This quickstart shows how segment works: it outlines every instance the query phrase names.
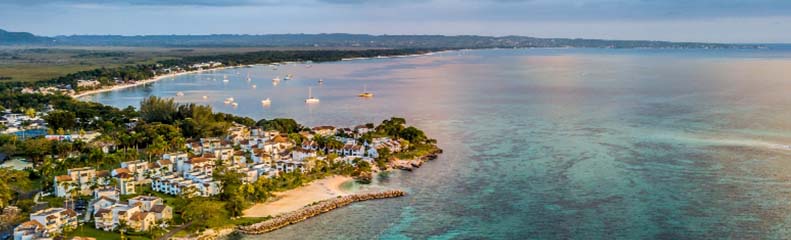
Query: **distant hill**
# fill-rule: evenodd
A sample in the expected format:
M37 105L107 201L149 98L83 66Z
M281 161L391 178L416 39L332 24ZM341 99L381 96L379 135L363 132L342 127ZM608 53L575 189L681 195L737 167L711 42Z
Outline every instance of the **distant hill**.
M63 46L124 46L147 47L320 47L329 48L338 47L381 48L516 48L543 47L577 47L600 48L755 48L761 46L755 45L743 45L708 43L650 41L610 40L588 39L546 38L537 38L521 36L511 36L499 37L467 35L463 36L421 35L376 35L354 34L288 34L242 35L223 34L217 35L155 35L133 36L107 35L80 35L45 37L41 37L28 33L10 33L3 31L7 35L0 35L0 44L21 44Z
M49 44L52 40L52 38L35 36L34 34L26 32L10 32L0 29L0 45L9 45L32 44Z

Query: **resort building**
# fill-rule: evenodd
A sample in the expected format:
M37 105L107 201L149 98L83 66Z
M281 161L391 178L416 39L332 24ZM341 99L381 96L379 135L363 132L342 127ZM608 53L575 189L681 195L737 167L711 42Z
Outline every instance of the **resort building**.
M14 239L45 239L62 232L67 228L73 229L77 227L78 221L76 212L70 209L60 208L48 208L30 214L30 220L21 224L14 229Z
M107 171L101 171L97 172L95 169L89 167L68 169L66 175L55 176L53 181L54 191L54 195L58 197L64 197L69 196L72 192L72 190L76 190L78 195L87 195L91 194L91 186L105 184L104 178L107 178Z

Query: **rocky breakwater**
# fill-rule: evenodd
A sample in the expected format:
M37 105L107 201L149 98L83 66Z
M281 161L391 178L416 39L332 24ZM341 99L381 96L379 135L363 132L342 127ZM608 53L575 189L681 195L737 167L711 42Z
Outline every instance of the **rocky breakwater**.
M251 235L262 234L276 230L292 224L297 223L318 215L350 204L356 202L379 199L400 197L406 195L406 192L399 190L391 190L387 191L370 193L364 193L349 195L333 199L322 201L312 205L307 206L293 212L287 213L262 222L247 226L241 226L236 230L242 233Z

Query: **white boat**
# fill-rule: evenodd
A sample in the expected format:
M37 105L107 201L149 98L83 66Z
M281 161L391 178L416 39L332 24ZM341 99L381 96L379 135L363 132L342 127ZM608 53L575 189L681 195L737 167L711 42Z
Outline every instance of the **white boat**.
M293 75L292 74L288 74L284 79L285 80L289 80L293 79Z
M230 104L234 107L238 107L238 103L234 102Z
M206 95L202 96L202 97L204 100L208 99L208 96L204 96Z
M278 76L277 76L271 80L274 82L280 82L281 80L282 79Z
M318 82L319 84L323 84L324 82L324 80L323 79L319 79Z
M318 98L314 98L312 95L312 90L313 89L309 88L309 96L305 101L305 103L310 104L318 103L320 102Z
M254 83L252 86L251 84L251 88L255 89L257 87Z
M224 79L223 81L224 83L228 83L230 81L228 79Z
M270 98L267 98L263 100L262 99L261 103L266 106L271 105L271 101Z
M178 92L177 91L176 96L184 96L184 93L182 92Z
M226 101L229 101L232 102L236 100L232 97L228 97L230 98L226 98Z
M364 91L362 93L358 94L358 97L367 98L371 98L375 95L372 93L367 91L367 86L364 85Z

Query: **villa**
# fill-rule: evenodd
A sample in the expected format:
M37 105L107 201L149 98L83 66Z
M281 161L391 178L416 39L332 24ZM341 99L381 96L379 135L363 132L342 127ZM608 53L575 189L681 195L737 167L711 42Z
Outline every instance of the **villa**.
M97 171L93 168L89 167L84 167L82 168L68 169L66 175L55 176L53 181L54 191L54 195L58 197L65 197L70 195L73 189L77 190L78 194L83 195L91 194L91 186L99 184L104 184L108 173L105 171Z
M65 228L76 228L78 223L76 212L70 209L60 208L48 208L30 214L30 220L21 224L14 229L14 239L35 239L48 238L59 233L63 232Z

